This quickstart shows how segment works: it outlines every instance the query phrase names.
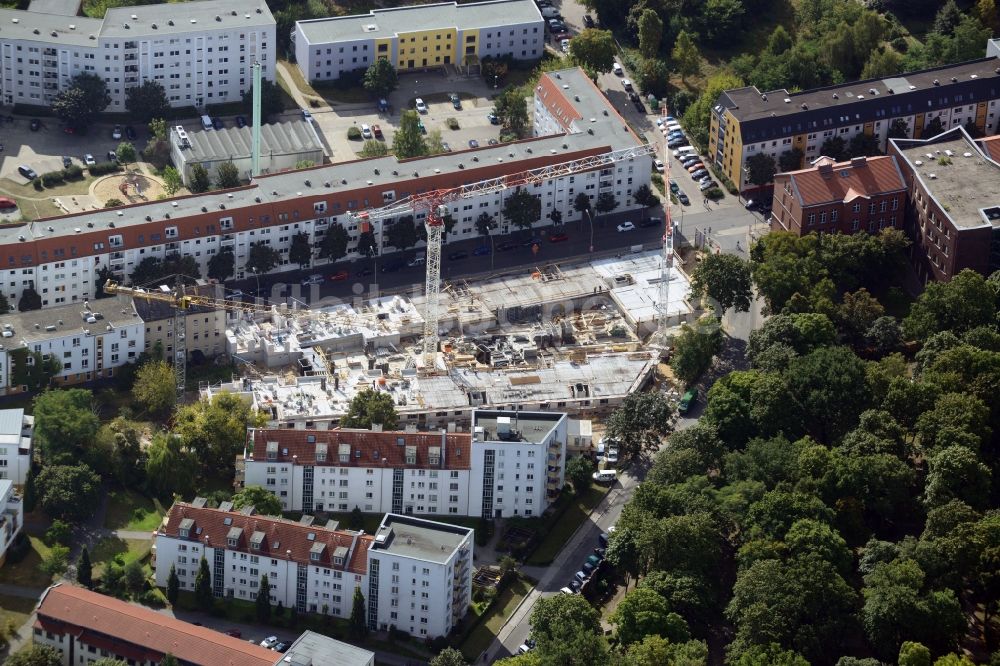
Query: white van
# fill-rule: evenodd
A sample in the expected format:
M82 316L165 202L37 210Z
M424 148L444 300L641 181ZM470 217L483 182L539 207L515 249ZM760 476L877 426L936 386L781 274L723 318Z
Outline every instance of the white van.
M214 126L211 118L207 115L201 115L201 122L204 130L213 130Z
M613 484L617 477L617 472L614 470L602 470L604 471L593 472L592 477L594 482L602 484Z
M677 158L682 158L690 154L696 154L696 151L694 147L689 145L685 145L687 146L682 146L673 151L673 156Z

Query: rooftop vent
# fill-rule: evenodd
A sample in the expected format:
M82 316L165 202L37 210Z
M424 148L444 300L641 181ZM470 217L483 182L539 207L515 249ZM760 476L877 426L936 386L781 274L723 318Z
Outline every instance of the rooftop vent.
M177 207L178 205L179 204L175 201L173 202L171 202L171 204L173 207Z
M877 92L875 88L870 88L869 90L869 94L873 95L877 95Z
M937 178L936 174L932 173L930 175L929 173L929 178L932 179L932 180Z
M123 28L127 30L130 29L130 25L128 23L124 23L123 26Z
M378 30L378 28L376 24L367 24L363 26L363 32L374 32Z
M910 85L907 87L911 90L915 90L916 88L916 86L914 85Z
M964 152L962 156L967 158L972 156L972 153L970 152Z
M951 78L951 82L955 83L958 80L957 77L953 76Z
M173 26L175 25L173 20L172 19L168 20L168 26Z
M921 160L917 160L913 163L917 166L921 166L923 165L923 161Z
M145 216L145 218L146 221L151 221L152 219L153 218L149 215Z
M76 25L75 24L71 24L68 26L70 30L74 30L76 29Z
M890 94L894 94L894 90L891 88L887 88L887 93Z
M833 99L839 99L839 97L837 93L833 93L832 96Z
M206 206L202 206L201 209L202 212L204 213L208 211L207 207Z
M157 29L158 27L156 23L152 23L151 25L152 29Z
M197 23L197 19L192 18L191 20L190 18L190 22L191 24L195 24Z
M329 188L331 187L331 185L330 181L324 181L324 187Z
M791 103L791 99L787 97L783 100L785 104Z
M19 23L19 19L17 18L13 18L11 22L15 24ZM1000 73L1000 68L998 68L998 73Z
M940 81L938 79L934 79L933 81L933 85L935 86L939 86L940 85Z
M801 109L806 110L808 108L806 103L802 103L801 105Z
M53 37L58 37L58 33L55 31L53 31L49 34Z
M92 222L88 222L87 225L88 228L92 228L94 227L94 223Z
M225 205L224 203L220 203L219 205L219 209L221 210L225 210Z
M221 22L222 20L222 19L221 15L216 15L215 19L217 22Z
M234 10L232 10L231 13L232 16L237 16L237 12Z
M978 77L978 75L976 74L971 74L970 77L972 79L977 79Z

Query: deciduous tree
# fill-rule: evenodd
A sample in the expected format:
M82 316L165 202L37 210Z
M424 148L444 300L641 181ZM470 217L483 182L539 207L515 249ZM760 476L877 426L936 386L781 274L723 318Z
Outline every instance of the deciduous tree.
M406 109L401 116L399 126L395 131L393 137L393 152L398 159L406 159L427 154L427 146L419 127L420 120L416 111Z
M209 278L222 282L234 275L235 267L235 256L232 248L226 247L210 257L207 266L207 274Z
M246 271L261 274L267 273L279 265L281 258L280 253L274 249L265 241L260 241L250 245L247 261L244 267Z
M693 294L707 296L715 300L719 304L720 315L732 307L738 312L748 312L752 299L752 282L749 264L737 256L728 254L709 254L695 269L692 275L691 288Z
M164 188L168 196L172 196L178 192L183 186L183 181L177 169L172 166L166 166L163 171L162 176L164 183Z
M703 373L710 367L715 356L722 348L722 334L717 320L713 317L704 317L693 325L686 324L682 325L680 334L675 337L673 354L670 361L670 366L676 377L686 386L694 384Z
M640 641L647 635L661 635L672 642L684 642L690 638L687 624L679 615L671 612L665 599L649 588L637 587L627 593L621 601L609 619L616 627L618 642L626 646Z
M515 88L506 88L495 100L495 112L499 119L503 132L520 137L526 130L529 122L526 98Z
M763 186L773 181L777 168L774 158L766 153L760 152L754 154L746 160L746 166L748 173L748 178L751 183L758 186Z
M251 485L243 488L232 496L233 510L239 510L249 506L253 506L257 514L272 516L282 516L282 506L280 500L275 494L260 486Z
M395 430L398 418L392 396L388 392L365 389L354 396L341 422L344 427L368 429L374 424L380 424L385 431Z
M541 598L537 601L531 614L532 635L537 643L535 650L542 664L550 663L568 666L588 666L606 662L608 649L601 633L599 613L580 595L558 595Z
M519 187L514 192L505 198L502 211L504 219L516 227L522 229L528 229L541 218L541 201L527 190Z
M366 90L373 95L379 97L387 97L398 85L398 76L396 70L388 59L378 58L366 69L363 79L363 85Z
M639 48L644 58L654 58L659 52L663 31L663 22L656 11L648 8L642 12L638 23L639 31Z
M155 118L163 118L171 107L164 88L159 82L152 79L146 79L140 85L131 87L126 90L125 106L132 118L141 123L147 123Z
M49 464L38 475L37 482L41 507L51 516L73 521L79 520L89 515L100 496L100 478L85 463L74 466Z
M581 455L577 455L569 459L566 465L566 478L571 481L574 490L577 494L581 494L591 486L594 469L593 463L587 458Z
M347 255L349 236L345 228L339 224L331 224L323 236L319 243L319 257L329 259L332 264Z
M671 430L675 419L675 409L660 392L636 392L628 395L609 417L606 424L606 438L618 442L620 454L623 459L637 458L645 451L654 451L660 447L662 440Z
M289 259L290 263L297 264L300 268L307 267L311 264L312 256L312 248L307 234L303 232L299 232L292 236L289 252Z
M104 78L89 72L83 72L73 77L69 86L57 94L51 104L51 108L54 113L71 127L79 129L87 125L110 104L111 100Z
M570 41L569 51L572 58L581 66L593 75L609 72L615 62L616 48L612 31L589 28L584 30Z
M171 411L176 403L177 395L173 369L163 360L146 362L138 369L132 391L132 395L140 406L150 414L156 417L163 417Z
M261 576L257 595L255 601L255 615L258 622L264 624L270 621L272 611L270 593L271 587L269 577L265 574Z
M198 462L194 455L183 447L181 440L178 436L166 433L157 433L152 438L147 451L146 471L147 483L151 492L162 498L174 494L189 496L194 487L194 481L198 471Z
M210 182L208 172L201 164L196 163L191 166L191 172L188 187L192 193L203 193L209 190L210 186Z
M80 458L85 448L93 441L99 426L99 421L93 406L93 394L87 389L56 389L45 392L34 398L35 438L44 461L50 465L66 464Z
M219 189L227 189L239 187L240 183L240 176L239 171L235 164L231 161L220 163L216 170L216 184Z

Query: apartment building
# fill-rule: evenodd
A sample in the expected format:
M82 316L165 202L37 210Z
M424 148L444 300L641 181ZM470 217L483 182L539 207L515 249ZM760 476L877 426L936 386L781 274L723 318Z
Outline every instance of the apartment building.
M282 663L283 656L247 640L231 637L222 632L189 623L144 607L64 583L56 583L43 593L36 610L36 618L33 628L33 642L37 644L50 646L60 653L63 666L76 666L88 664L103 658L120 659L133 666L158 666L169 652L179 663L192 666L275 666Z
M262 486L278 496L285 511L337 511L391 512L399 514L480 516L491 518L540 515L563 487L568 424L565 413L473 411L473 432L387 432L343 429L331 430L250 429L249 444L237 466L244 486Z
M97 74L106 81L111 101L107 111L124 113L127 90L151 79L162 84L172 107L194 107L238 101L252 85L251 64L260 60L264 78L275 79L276 23L264 0L245 3L232 0L199 0L185 4L183 16L167 3L110 8L103 19L11 9L0 10L0 22L5 27L0 35L0 97L4 104L48 106L59 92L69 87L74 76L83 73Z
M947 281L963 269L969 268L987 275L1000 268L1000 189L1000 165L993 156L997 146L994 139L977 142L961 127L956 127L935 137L924 139L890 139L890 153L897 161L908 189L906 229L913 243L910 248L911 258L921 281Z
M543 18L533 0L490 0L470 3L445 2L429 5L372 10L367 14L298 21L293 32L293 40L297 63L307 81L335 80L346 72L367 68L377 60L388 60L400 72L424 70L452 65L465 66L478 64L485 57L509 56L517 60L538 60L544 53L545 31Z
M746 163L752 155L765 153L777 160L782 154L796 148L803 152L803 167L819 157L822 144L833 137L840 137L846 142L861 133L874 137L885 152L890 129L897 120L904 122L908 129L906 138L926 138L924 130L936 118L945 130L971 123L984 135L997 133L999 118L997 106L1000 96L1000 58L989 57L982 59L876 79L870 79L794 93L782 89L763 93L753 86L723 91L711 113L708 153L710 157L726 176L744 193L756 188L747 178Z
M7 551L19 533L23 525L23 504L20 496L16 494L13 481L6 479L0 478L0 567L6 560Z
M398 218L360 222L351 213L397 201L419 191L454 187L617 151L639 150L643 146L611 104L581 72L572 69L544 74L542 81L554 78L562 95L593 115L575 128L511 143L400 161L393 156L354 161L262 176L250 184L235 189L68 215L24 224L0 226L0 289L15 306L25 288L34 287L42 297L43 309L93 298L98 272L109 269L116 280L126 283L136 264L145 258L180 253L194 258L204 276L211 256L230 248L235 254L236 280L248 277L244 269L251 244L266 243L282 255L275 272L295 268L287 258L293 235L303 233L317 246L331 227L340 224L350 235L345 261L356 260L359 235L369 228L375 233L379 255L397 250L385 241L384 233ZM551 224L550 214L558 209L566 220L575 219L574 200L582 192L595 201L599 194L612 194L620 212L642 208L633 198L634 191L651 181L648 157L642 156L574 175L548 178L526 188L540 199L542 215L536 226ZM499 235L517 231L501 214L507 191L465 197L450 208L457 225L447 235L447 242L476 238L475 219L484 212L499 220ZM329 264L316 250L312 266ZM416 223L423 224L424 212L417 212ZM129 8L138 11L153 6Z
M0 410L0 480L7 479L20 486L24 484L31 464L33 445L33 433L34 417L30 415L25 415L23 408Z
M226 353L226 328L237 314L226 310L194 305L184 311L185 346L190 360L200 362ZM172 359L174 350L174 326L176 310L170 303L133 298L133 305L144 326L144 338L143 351L152 353L158 348L162 350L163 359ZM219 299L223 298L223 287L219 284L201 284L188 289L188 293Z
M808 169L776 174L774 182L771 227L772 231L789 231L799 235L815 232L828 233L855 233L859 231L875 233L886 227L902 228L906 199L906 186L895 158L890 156L858 157L846 162L837 163L826 157L820 158Z
M255 514L251 506L237 512L227 502L217 509L208 508L201 497L190 503L175 502L155 536L156 585L165 587L171 566L176 569L181 589L193 590L202 557L209 563L215 596L255 601L261 576L268 575L272 601L301 611L347 618L351 614L354 591L359 588L369 601L367 608L370 628L393 626L423 638L448 634L456 620L452 615L460 610L463 616L471 600L471 586L460 586L459 574L471 576L472 529L387 514L377 535L338 529L335 520L320 526L308 515L297 522ZM406 624L398 615L399 587L409 590L413 620ZM405 575L409 586L399 581Z
M35 363L36 353L45 361L54 358L61 368L52 380L59 385L75 384L114 376L115 370L125 364L135 361L144 348L144 325L132 305L115 299L107 299L93 302L11 314L0 316L0 326L3 342L0 346L0 395L25 391L28 367Z

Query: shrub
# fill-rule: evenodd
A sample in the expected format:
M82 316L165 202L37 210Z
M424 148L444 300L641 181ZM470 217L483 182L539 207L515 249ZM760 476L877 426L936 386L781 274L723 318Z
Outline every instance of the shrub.
M160 594L155 590L150 589L143 592L137 597L137 601L146 606L157 608L164 608L164 603Z
M15 564L23 560L26 555L31 551L31 546L30 541L26 533L22 531L17 536L7 550L6 562L10 564Z
M459 130L460 126L456 118L451 117L446 120L446 124L450 130Z
M907 41L904 37L898 37L892 40L891 45L893 49L902 54L905 54L908 50L909 45Z
M45 187L52 187L52 186L64 183L65 179L63 171L55 171L44 173L39 177Z
M43 190L43 186L40 178L36 178L32 183L33 187L38 191L42 191Z
M90 176L97 176L106 174L119 172L121 169L120 165L114 162L99 162L89 167Z
M352 126L347 130L347 136L349 140L362 140L362 134L359 128Z
M717 201L723 198L724 194L722 190L718 187L712 187L707 190L703 193L705 197L713 201Z
M738 190L732 182L721 170L714 162L709 165L711 171L730 194L735 195L739 194Z
M65 168L62 173L65 180L74 180L83 178L83 168L76 164L72 164Z

